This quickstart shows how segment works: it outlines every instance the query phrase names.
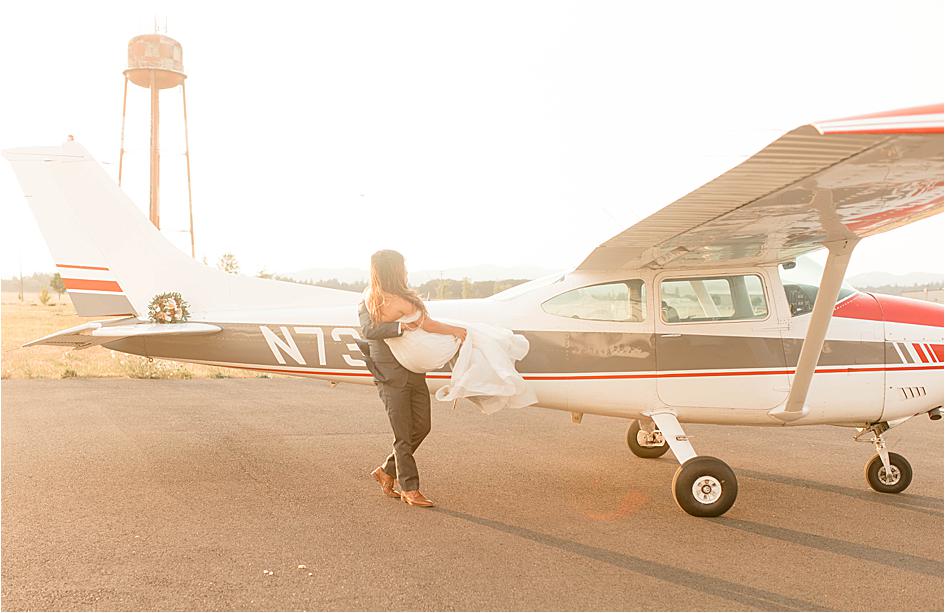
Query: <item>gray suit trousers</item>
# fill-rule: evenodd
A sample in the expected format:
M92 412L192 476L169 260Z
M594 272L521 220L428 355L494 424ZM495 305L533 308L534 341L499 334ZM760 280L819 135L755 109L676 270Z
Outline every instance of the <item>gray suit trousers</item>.
M394 435L393 451L382 465L383 470L389 475L399 479L400 486L405 491L419 490L419 474L413 455L431 429L431 409L430 394L423 374L409 373L406 384L401 387L383 382L377 382L379 394L385 405Z

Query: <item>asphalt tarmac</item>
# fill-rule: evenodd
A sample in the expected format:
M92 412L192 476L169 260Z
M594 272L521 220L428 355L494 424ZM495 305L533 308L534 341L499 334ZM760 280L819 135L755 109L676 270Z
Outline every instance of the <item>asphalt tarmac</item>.
M2 606L3 610L279 609L410 610L445 609L604 610L943 610L943 424L919 417L888 433L891 449L909 458L916 474L911 488L899 496L874 493L864 482L863 465L873 453L872 445L851 442L851 431L834 427L778 428L688 426L697 452L725 459L736 471L740 487L737 503L724 518L708 520L687 516L673 502L669 487L677 465L670 454L658 460L639 460L626 448L624 421L586 416L582 425L571 424L567 413L530 408L484 416L472 408L433 404L433 432L417 453L423 491L440 504L436 510L413 508L383 495L368 474L384 457L392 441L385 414L373 387L339 386L331 390L325 382L277 379L165 381L60 380L2 382Z

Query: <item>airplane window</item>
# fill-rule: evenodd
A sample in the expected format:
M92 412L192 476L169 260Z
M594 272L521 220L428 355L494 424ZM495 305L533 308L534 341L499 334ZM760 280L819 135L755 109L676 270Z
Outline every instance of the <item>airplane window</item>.
M661 284L661 304L662 318L666 323L758 319L767 318L768 310L762 280L756 275L736 275L716 277L675 279L664 280Z
M564 317L587 320L626 322L639 322L644 320L646 316L645 304L646 300L645 286L642 280L634 279L585 287L569 291L548 300L542 304L542 309L548 313Z
M811 313L817 296L823 271L823 267L812 258L807 256L802 256L796 259L795 266L789 269L779 266L779 272L786 297L790 307L792 317ZM839 290L838 302L857 292L855 288L845 284Z
M493 300L511 300L539 288L543 287L564 279L565 273L560 272L544 276L512 287L497 293L490 298Z

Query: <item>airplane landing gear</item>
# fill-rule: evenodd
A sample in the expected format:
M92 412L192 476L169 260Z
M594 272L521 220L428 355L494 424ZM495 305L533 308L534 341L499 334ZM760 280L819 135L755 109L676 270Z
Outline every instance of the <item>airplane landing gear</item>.
M651 426L648 431L643 429L639 420L632 420L627 431L627 442L628 446L634 455L641 458L657 458L662 456L669 450L669 446L666 442L661 432L650 424Z
M891 427L884 422L872 426L869 430L873 435L872 440L877 452L865 466L864 470L866 479L870 487L879 493L899 493L905 490L911 483L913 472L910 463L901 455L887 451L883 433Z
M682 509L691 515L699 517L716 517L722 515L734 504L738 488L735 474L729 466L716 458L708 456L696 456L682 464L677 470L672 483L673 495L676 502Z
M673 497L679 507L691 515L698 517L717 517L728 511L734 503L737 495L738 486L735 474L729 466L717 458L697 455L674 414L669 412L644 414L653 420L668 446L680 463L672 482Z
M905 490L911 483L913 473L910 463L902 456L895 453L888 453L889 468L885 466L880 455L875 455L865 466L865 477L871 488L878 492L885 493L899 493Z

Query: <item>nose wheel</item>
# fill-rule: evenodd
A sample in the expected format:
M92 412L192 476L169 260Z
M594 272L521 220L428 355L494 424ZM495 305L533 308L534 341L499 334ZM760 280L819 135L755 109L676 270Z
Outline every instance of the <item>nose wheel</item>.
M913 473L910 463L901 455L888 451L883 433L891 427L888 423L882 422L862 430L854 440L860 440L862 436L868 433L872 434L871 441L874 445L877 452L866 464L864 471L867 482L872 489L878 492L894 494L902 492L911 484Z
M905 490L911 483L913 472L910 464L903 456L889 451L888 456L889 467L886 467L880 454L874 455L866 465L864 470L866 479L871 488L878 492L885 493L899 493Z

